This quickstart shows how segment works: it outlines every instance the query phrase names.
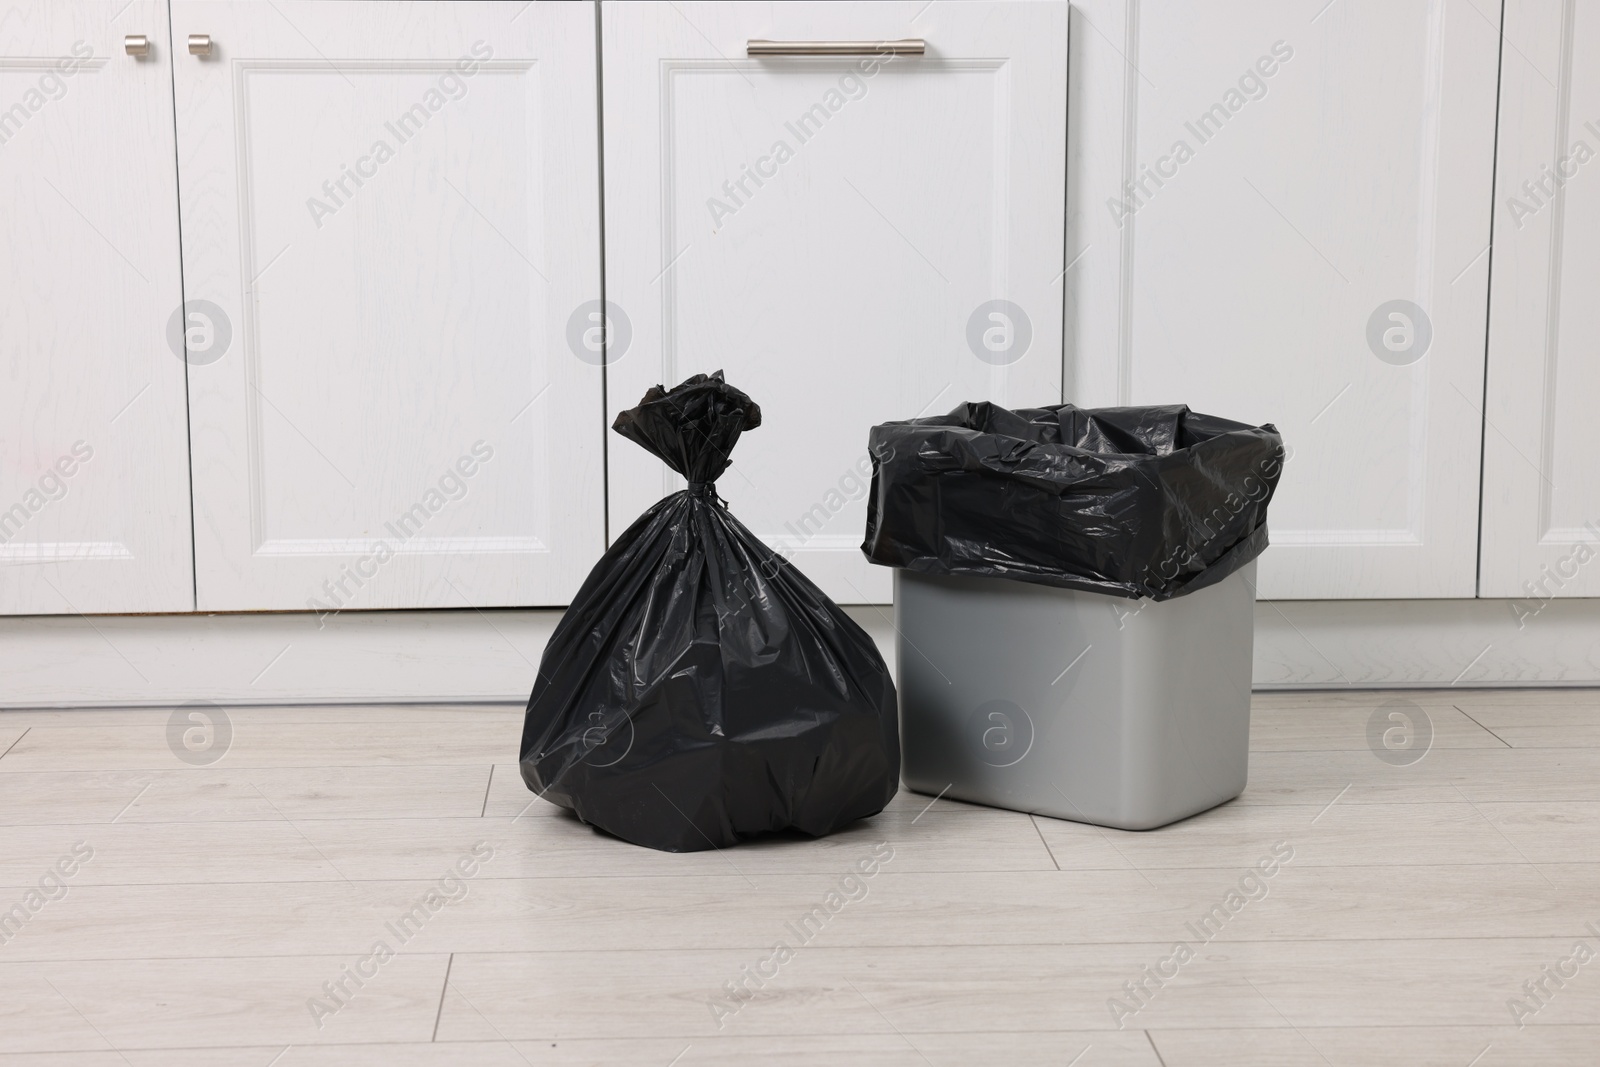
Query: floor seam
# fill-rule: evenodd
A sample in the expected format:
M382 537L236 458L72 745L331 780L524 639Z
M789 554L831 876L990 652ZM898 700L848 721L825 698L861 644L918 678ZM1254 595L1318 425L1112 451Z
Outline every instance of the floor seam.
M1492 730L1479 721L1464 708L1458 705L1452 705L1458 712L1496 739L1509 750L1514 750L1516 746L1512 746Z
M1037 817L1030 813L1029 818L1040 840L1057 871L1063 870L1043 834L1042 830L1037 821Z
M7 747L4 753L0 753L0 760L3 760L20 742L30 732L33 727L31 725L24 728L23 733L19 735L17 739L13 741L11 745Z
M437 1043L437 1035L447 994L450 975L455 953L451 952L447 961L447 966L441 989L441 993L434 1026L430 1039L430 1043Z
M1164 1059L1157 1046L1154 1040L1152 1032L1147 1028L1144 1032L1147 1039L1160 1067L1166 1067Z

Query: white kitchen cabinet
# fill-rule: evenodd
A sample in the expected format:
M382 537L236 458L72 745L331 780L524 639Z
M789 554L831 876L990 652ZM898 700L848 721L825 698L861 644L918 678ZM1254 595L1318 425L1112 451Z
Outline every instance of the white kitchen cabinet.
M1259 590L1263 598L1472 597L1476 591L1479 466L1500 8L1490 0L1394 4L1388 0L1253 0L1203 5L1173 0L1086 0L1074 8L1068 253L1083 260L1068 274L1068 398L1085 404L1176 403L1250 423L1274 422L1291 450L1270 515L1272 546L1261 560ZM1508 73L1522 61L1508 51Z
M1600 596L1600 468L1581 432L1600 390L1586 282L1600 272L1600 77L1581 61L1600 41L1600 15L1584 4L1507 0L1486 0L1241 2L1201 9L1171 0L1080 0L1032 3L582 3L173 0L6 0L0 22L0 347L0 614L565 605L611 536L681 480L605 427L650 386L721 368L765 409L719 484L735 513L843 602L886 601L889 575L860 558L870 425L989 398L1008 405L1185 403L1226 417L1278 423L1290 447L1259 583L1264 598L1516 597L1535 612L1549 597ZM924 54L748 55L748 42L895 41L922 39ZM600 313L602 213L609 316Z
M763 406L763 425L742 438L718 487L736 515L840 602L888 601L889 571L868 565L860 554L870 467L865 448L871 424L947 411L961 401L990 399L1010 406L1060 403L1067 30L1066 3L606 3L602 5L607 297L611 310L607 405L611 413L634 405L649 386L719 369ZM612 440L609 467L612 535L682 481L632 443ZM927 42L924 56L748 56L748 41L885 41L918 38Z
M277 0L273 3L174 1L175 76L185 293L201 318L189 373L198 607L204 610L308 609L557 605L568 601L604 545L602 370L568 346L568 322L600 294L595 8L591 5Z
M1507 0L1505 20L1506 49L1502 70L1484 458L1481 596L1517 598L1519 618L1537 615L1552 597L1600 596L1600 458L1594 446L1595 412L1600 405L1600 367L1594 338L1600 334L1600 303L1593 298L1600 274L1600 71L1592 59L1600 45L1600 10L1593 4Z
M35 614L186 611L193 607L183 361L168 346L168 325L181 300L166 3L162 0L29 0L0 7L0 272L0 614ZM143 57L126 53L126 35L146 35L152 45Z

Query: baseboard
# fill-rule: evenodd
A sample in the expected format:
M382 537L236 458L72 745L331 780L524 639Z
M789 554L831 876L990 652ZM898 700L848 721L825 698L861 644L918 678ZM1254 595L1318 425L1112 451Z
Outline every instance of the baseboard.
M1259 689L1290 689L1442 687L1600 686L1600 599L1518 600L1478 599L1470 600L1310 601L1257 602L1253 684Z
M391 702L526 702L544 646L561 614L559 610L349 612L321 619L313 613L189 614L142 616L42 616L0 619L0 707L162 705L202 699L226 705Z
M352 612L326 618L301 613L76 617L46 616L0 618L0 708L162 704L204 699L226 705L403 702L435 703L526 702L545 644L561 614L558 610L464 610L460 611ZM1260 689L1396 688L1400 687L1600 685L1600 600L1553 600L1530 616L1528 602L1496 600L1286 601L1257 603L1254 680ZM892 665L894 637L890 609L859 605L845 609L872 635Z

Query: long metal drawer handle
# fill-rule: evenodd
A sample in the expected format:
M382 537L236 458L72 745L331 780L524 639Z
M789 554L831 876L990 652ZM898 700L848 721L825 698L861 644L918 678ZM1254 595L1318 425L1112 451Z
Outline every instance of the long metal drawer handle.
M877 55L924 55L927 43L922 39L905 39L889 41L777 41L752 39L747 41L747 56L854 56Z

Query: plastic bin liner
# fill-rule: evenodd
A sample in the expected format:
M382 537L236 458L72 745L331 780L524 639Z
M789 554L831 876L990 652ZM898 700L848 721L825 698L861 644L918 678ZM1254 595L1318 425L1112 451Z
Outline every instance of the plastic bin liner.
M1246 425L1173 406L1082 409L1069 405L1012 411L987 402L962 404L948 414L873 427L869 446L874 468L863 551L873 562L926 574L990 576L1131 598L1170 599L1219 582L1267 548L1266 512L1283 467L1283 442L1274 425Z
M529 788L587 822L627 841L672 852L721 848L756 835L790 828L817 837L882 810L898 789L900 762L896 692L885 664L870 637L794 567L757 539L719 500L713 488L742 432L760 426L760 409L747 395L725 383L720 373L692 377L674 389L651 388L637 408L619 414L612 429L660 457L690 482L645 512L596 563L547 645L528 706L521 749L522 776Z

